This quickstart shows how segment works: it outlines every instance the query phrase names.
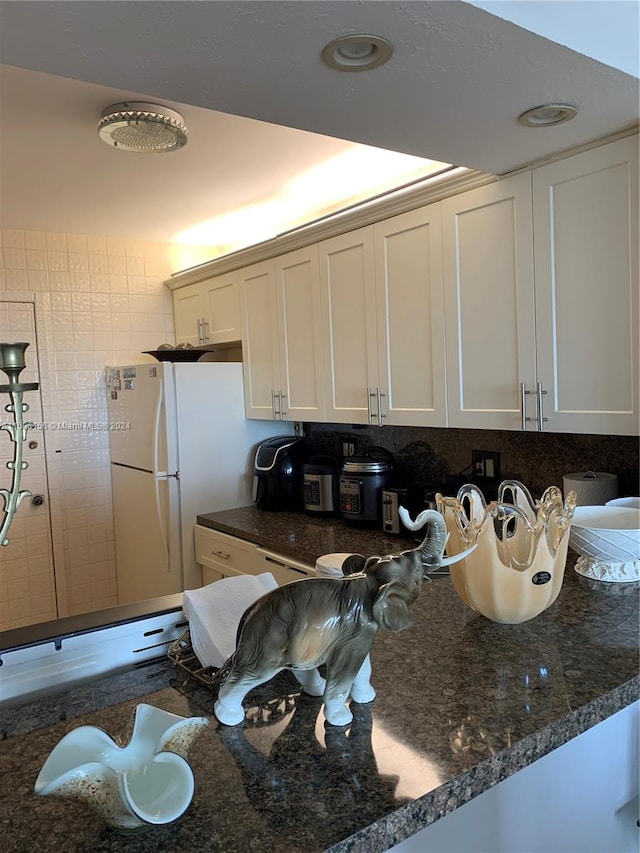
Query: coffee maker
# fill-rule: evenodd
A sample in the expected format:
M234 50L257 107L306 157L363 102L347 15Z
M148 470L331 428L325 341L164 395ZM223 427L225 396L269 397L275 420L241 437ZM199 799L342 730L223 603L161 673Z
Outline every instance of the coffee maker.
M258 508L272 511L299 510L303 509L303 492L302 467L309 454L309 449L303 437L287 436L275 436L261 443L256 450L254 467L252 499Z

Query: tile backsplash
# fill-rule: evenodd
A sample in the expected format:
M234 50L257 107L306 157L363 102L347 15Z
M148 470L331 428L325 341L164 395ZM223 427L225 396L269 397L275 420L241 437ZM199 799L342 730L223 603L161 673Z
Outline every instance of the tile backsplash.
M56 573L47 565L47 583L43 584L43 561L14 559L9 546L0 567L0 631L52 617L51 607L43 608L43 592L55 589L58 617L115 605L117 600L108 432L99 426L106 422L105 365L154 361L142 353L164 342L174 343L172 295L163 282L173 272L213 255L207 247L185 247L90 235L3 229L0 250L0 335L0 340L16 340L9 318L29 308L35 316L35 338L25 358L37 358L40 384L42 436L48 481L51 537ZM16 549L30 507L24 500L18 511L13 536ZM4 459L0 464L0 485L5 486ZM0 432L0 442L9 438Z
M448 475L470 476L472 450L496 451L500 453L501 478L515 478L524 483L535 497L539 497L548 485L563 487L563 475L571 472L595 470L618 474L620 495L639 495L639 441L637 436L618 436L459 429L392 427L354 427L349 425L307 424L305 430L313 450L320 452L340 456L343 440L355 443L357 451L368 445L381 445L394 454L400 475L420 481L440 483Z

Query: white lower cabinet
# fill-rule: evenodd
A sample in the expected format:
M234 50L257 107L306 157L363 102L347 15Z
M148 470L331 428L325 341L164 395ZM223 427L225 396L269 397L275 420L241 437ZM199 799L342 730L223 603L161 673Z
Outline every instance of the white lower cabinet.
M235 575L271 573L280 586L292 581L315 576L315 567L288 557L283 556L236 537L196 524L194 530L196 562L202 566L204 584Z
M640 728L640 703L636 702L540 759L391 849L395 853L477 853L484 850L495 853L638 853L639 788L638 735Z
M257 568L258 573L265 572L270 572L280 586L294 581L316 576L315 567L301 562L289 557L283 556L258 546L256 554Z
M194 525L195 553L196 562L203 567L203 583L206 584L222 578L245 574L256 574L256 545L200 525Z

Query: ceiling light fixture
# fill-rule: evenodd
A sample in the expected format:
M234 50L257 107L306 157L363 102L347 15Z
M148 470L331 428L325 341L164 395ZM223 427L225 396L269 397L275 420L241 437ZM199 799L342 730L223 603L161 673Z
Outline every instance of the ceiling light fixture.
M326 45L321 52L322 61L331 68L343 71L365 71L378 67L385 63L391 58L393 51L392 43L382 37L359 34L355 35L346 35L335 39Z
M188 131L180 114L169 108L155 104L140 102L122 102L110 106L104 109L97 127L100 138L108 145L123 150L144 153L161 153L178 150L187 144Z
M556 125L573 119L577 114L577 108L566 104L545 104L523 112L518 118L519 123L527 127L546 127Z

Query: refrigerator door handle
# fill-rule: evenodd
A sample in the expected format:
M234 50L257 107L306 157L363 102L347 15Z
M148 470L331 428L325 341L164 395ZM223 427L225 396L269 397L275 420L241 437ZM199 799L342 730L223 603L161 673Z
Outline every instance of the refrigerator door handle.
M165 522L162 511L160 496L160 481L170 476L167 472L162 472L158 470L159 466L159 442L161 414L164 403L163 386L163 382L158 382L157 387L157 393L154 417L153 450L153 470L155 502L156 513L159 526L161 540L163 548L167 555L167 572L171 571L169 547Z

